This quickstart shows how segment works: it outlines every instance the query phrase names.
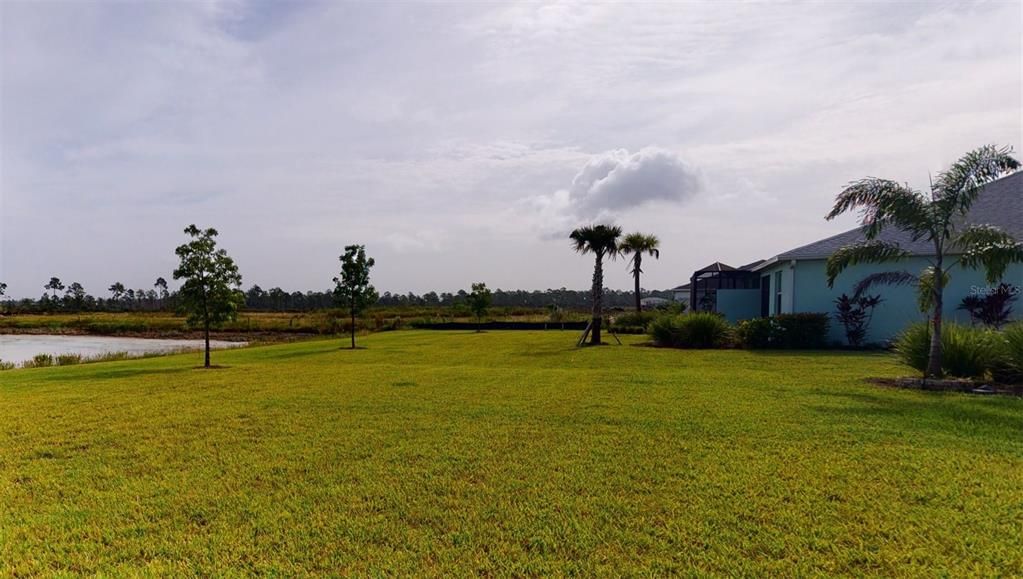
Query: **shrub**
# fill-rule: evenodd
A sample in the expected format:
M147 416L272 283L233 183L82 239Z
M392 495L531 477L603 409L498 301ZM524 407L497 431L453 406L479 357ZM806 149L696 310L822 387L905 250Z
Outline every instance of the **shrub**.
M1006 384L1023 384L1023 322L1017 322L1008 326L999 334L997 358L992 367L992 376L998 382Z
M998 334L991 331L946 322L942 327L942 371L948 376L964 378L973 378L982 377L997 363L999 352ZM926 369L929 353L931 329L928 323L917 323L909 327L896 339L895 352L903 363L923 373Z
M930 335L930 327L928 323L921 322L913 324L908 327L896 337L893 350L902 363L922 373L926 370L929 353Z
M86 360L89 362L103 362L120 361L130 359L131 357L128 352L120 351L115 352L109 352L90 357ZM159 353L154 355L160 355Z
M11 370L15 368L15 364L13 362L9 362L1 360L0 361L0 371Z
M79 354L61 354L55 357L55 362L57 366L76 365L82 363L82 356Z
M866 336L875 308L883 301L879 295L851 297L844 293L835 300L836 310L835 317L842 325L849 346L856 348L861 347Z
M774 317L775 321L781 327L781 347L791 349L813 349L822 348L827 345L828 333L830 325L829 315L825 313L794 313L790 314L780 314Z
M768 318L757 318L741 322L738 327L737 334L742 347L753 349L778 348L789 349L812 349L825 347L827 343L829 320L827 313L798 313L796 314L782 314Z
M619 333L646 333L648 327L659 315L651 312L630 312L614 316L611 326L612 330Z
M731 329L725 319L718 314L703 312L682 315L658 317L650 326L650 332L657 344L663 346L682 348L720 348L728 345L731 338Z
M48 354L36 354L33 358L26 366L31 367L47 367L52 366L54 360L52 355Z
M960 310L967 310L973 323L980 323L989 327L1000 328L1007 322L1013 309L1012 304L1017 298L1019 288L1010 284L1002 283L997 288L982 295L973 294L963 298L958 308Z
M959 377L983 377L991 368L996 361L998 352L997 341L997 333L988 330L953 324L943 324L942 337L943 352L942 357L942 363L944 372L949 375Z
M750 349L763 349L779 347L781 327L772 317L764 317L741 321L737 327L737 337L741 346Z

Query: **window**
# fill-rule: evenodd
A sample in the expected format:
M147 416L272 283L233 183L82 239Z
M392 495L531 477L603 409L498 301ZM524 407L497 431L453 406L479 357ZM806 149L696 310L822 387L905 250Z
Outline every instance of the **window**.
M774 312L776 315L782 313L782 272L778 270L775 274L775 307Z

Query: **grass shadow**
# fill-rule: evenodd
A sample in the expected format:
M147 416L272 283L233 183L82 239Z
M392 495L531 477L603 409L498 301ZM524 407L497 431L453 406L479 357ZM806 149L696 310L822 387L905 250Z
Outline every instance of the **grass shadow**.
M332 346L328 348L312 350L300 350L270 354L259 357L261 361L280 360L288 360L292 359L303 358L331 353L337 351L337 347Z
M980 397L957 393L917 391L921 396L915 397L896 396L894 391L874 394L862 392L842 392L821 390L818 395L840 402L835 406L814 406L813 411L835 417L876 419L893 422L899 429L920 431L931 433L950 434L949 425L953 424L962 427L950 432L974 435L978 437L988 437L992 431L1017 435L1023 432L1023 406L1018 399L1007 397Z
M60 383L79 382L99 380L111 380L152 375L170 375L190 371L194 368L188 367L164 368L114 368L95 371L88 371L88 365L77 366L84 371L71 374L48 376L42 379L43 381Z

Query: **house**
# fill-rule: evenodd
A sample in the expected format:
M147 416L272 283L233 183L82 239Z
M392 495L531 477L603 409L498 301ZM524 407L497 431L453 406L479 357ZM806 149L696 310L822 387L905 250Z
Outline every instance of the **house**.
M844 293L852 295L855 284L868 274L883 271L903 270L916 274L928 265L933 249L927 241L913 241L908 233L892 228L882 231L878 239L897 243L914 255L909 259L883 264L862 264L848 268L836 280L833 288L828 288L825 270L826 261L837 249L866 239L859 227L779 254L767 259L736 267L715 263L694 272L689 283L690 299L694 309L720 312L731 322L781 313L810 312L835 313L835 299ZM1016 172L983 187L964 224L986 224L996 226L1023 242L1023 172ZM880 295L884 300L875 310L867 337L869 341L882 342L889 340L909 324L924 319L916 304L916 289L908 286L894 287L875 287L868 293ZM992 291L983 270L964 269L954 264L950 272L951 280L945 291L945 314L947 319L969 324L969 315L957 309L964 296ZM1012 264L1001 281L1023 288L1023 264ZM841 326L833 321L830 338L839 342L843 338ZM1023 294L1014 305L1013 319L1021 319L1023 300Z
M648 297L640 299L641 308L645 310L662 308L670 305L673 301L664 298L656 297Z
M681 285L671 289L673 301L684 304L688 308L690 296L690 290L691 284L687 284Z

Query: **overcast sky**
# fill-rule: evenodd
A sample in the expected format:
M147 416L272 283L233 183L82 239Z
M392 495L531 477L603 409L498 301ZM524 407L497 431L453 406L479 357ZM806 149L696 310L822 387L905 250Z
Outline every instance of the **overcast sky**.
M644 287L662 289L686 282L693 269L718 260L738 266L849 228L854 221L825 222L823 216L845 182L868 175L898 178L919 186L966 150L984 143L1021 146L1021 2L815 2L788 5L721 2L622 5L566 2L548 4L272 2L0 2L0 67L0 276L14 296L38 296L52 274L101 296L114 280L138 289L170 275L185 225L216 226L246 283L303 290L329 288L344 244L363 243L377 262L372 281L380 291L458 290L478 280L503 289L588 288L592 262L571 252L566 236L572 227L602 219L661 237L662 258L645 266ZM630 288L624 262L606 269L608 287Z

